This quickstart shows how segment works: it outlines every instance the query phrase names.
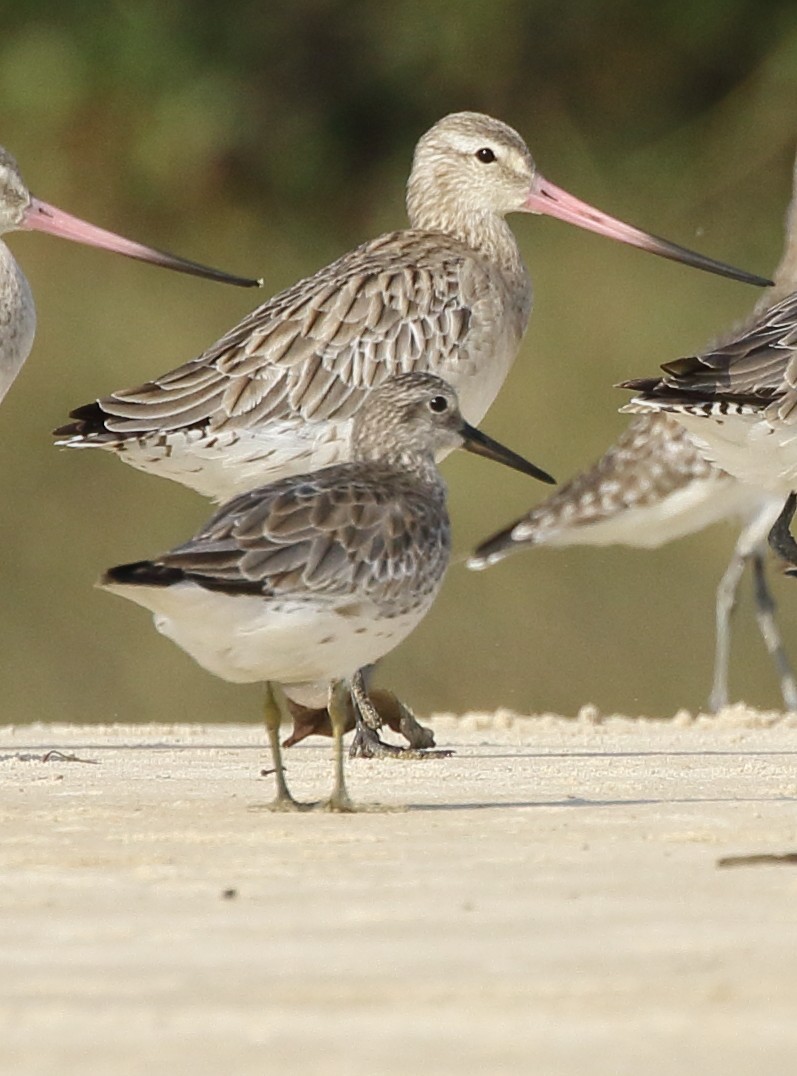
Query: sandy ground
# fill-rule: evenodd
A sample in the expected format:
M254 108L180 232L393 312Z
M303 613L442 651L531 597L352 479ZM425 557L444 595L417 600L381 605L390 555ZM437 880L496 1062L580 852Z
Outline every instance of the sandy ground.
M576 721L499 715L433 719L440 741L457 749L448 761L350 763L350 785L356 799L396 809L348 816L277 815L258 809L271 797L261 733L256 726L24 726L2 731L2 871L0 933L0 1073L23 1073L300 1073L767 1074L794 1073L797 1053L797 863L772 860L720 865L722 857L797 852L797 720L738 709L711 720L680 715L666 723L601 717L586 708ZM331 776L328 744L315 740L289 753L290 779L303 797L324 792Z

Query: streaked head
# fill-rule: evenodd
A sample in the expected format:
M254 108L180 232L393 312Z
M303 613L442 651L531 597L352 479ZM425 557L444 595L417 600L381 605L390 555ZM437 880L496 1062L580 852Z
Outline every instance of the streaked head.
M444 117L422 136L416 147L407 193L408 214L413 227L459 234L463 231L461 221L490 215L501 217L511 212L525 212L552 216L604 236L697 268L760 286L767 285L770 281L711 259L636 228L606 214L552 184L540 174L523 139L515 130L503 123L481 113L459 112Z
M468 424L462 416L455 391L447 382L432 374L414 372L391 377L368 395L354 420L353 445L355 458L363 460L384 460L411 465L411 461L421 459L428 464L437 456L457 447L482 455L543 481L553 483L553 479L545 472Z
M25 213L31 203L31 196L23 181L16 160L0 145L0 234L16 230L22 227Z
M480 113L460 112L444 117L422 136L416 147L407 192L408 213L413 224L420 218L425 222L419 226L430 227L425 221L434 213L435 205L443 212L455 207L459 212L481 214L488 212L501 216L514 211L522 211L535 173L535 166L528 149L519 134L506 124Z

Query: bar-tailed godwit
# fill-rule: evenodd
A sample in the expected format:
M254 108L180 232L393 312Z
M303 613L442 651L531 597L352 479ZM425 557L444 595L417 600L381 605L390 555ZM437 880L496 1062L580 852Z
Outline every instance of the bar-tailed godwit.
M771 296L760 302L754 316L740 328L703 353L663 364L664 376L626 381L622 386L638 393L622 410L629 413L668 412L689 432L705 458L751 486L768 491L783 502L797 487L797 165L795 161L795 192L787 219L787 242ZM769 535L775 551L793 561L797 552L788 536L789 504Z
M167 268L241 286L257 286L259 281L234 276L143 245L97 227L68 214L32 196L23 181L15 159L0 146L0 235L19 230L40 231L111 251ZM30 352L35 332L35 307L29 284L6 244L0 240L0 402L9 390Z
M441 375L457 390L464 416L479 423L502 386L527 326L532 296L528 274L505 216L512 212L547 214L654 253L755 284L769 283L628 226L568 195L541 177L522 138L509 126L479 113L449 114L423 135L416 148L406 196L410 228L373 239L264 303L199 357L137 388L114 393L72 412L73 421L55 431L62 446L105 449L136 468L174 479L220 502L265 481L349 459L353 416L370 390L391 375L418 370Z
M738 521L742 526L734 551L717 588L715 664L709 707L715 712L729 703L730 622L745 564L753 563L757 619L764 641L776 664L785 706L797 710L797 689L774 618L774 605L766 580L764 561L766 537L780 510L781 499L740 482L706 462L688 433L667 414L636 416L615 444L590 468L578 474L523 517L481 544L467 563L474 569L483 569L520 550L543 546L565 548L577 545L607 546L617 544L650 550L724 520Z

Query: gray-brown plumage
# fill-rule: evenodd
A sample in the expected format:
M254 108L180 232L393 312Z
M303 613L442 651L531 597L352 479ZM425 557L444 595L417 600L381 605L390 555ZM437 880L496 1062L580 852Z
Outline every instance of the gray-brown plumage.
M729 703L730 619L736 603L736 593L746 565L751 562L755 579L756 615L761 634L775 664L785 707L797 710L797 687L774 616L774 603L766 581L764 561L765 538L779 511L780 499L738 481L706 461L687 432L667 414L636 416L615 444L589 469L580 473L518 521L481 544L468 562L473 569L486 567L521 549L544 545L560 548L582 545L604 546L615 544L652 549L726 519L742 525L730 562L718 585L716 601L716 642L714 674L709 706L715 712Z
M611 544L615 542L653 548L696 529L695 511L697 498L685 497L682 512L672 497L699 482L699 501L722 498L720 508L709 507L709 515L726 514L735 482L703 459L692 440L673 419L663 416L640 416L632 421L618 439L592 467L578 473L522 518L481 544L469 562L474 569L486 566L527 545Z
M451 551L444 485L434 461L437 452L460 445L550 482L549 476L464 423L453 389L429 374L408 374L392 379L370 395L356 419L353 435L354 460L302 476L291 477L239 496L224 507L188 542L155 559L110 569L102 585L154 611L157 629L175 641L206 669L228 680L278 682L293 699L309 707L327 705L336 737L337 779L330 805L338 810L348 805L343 779L340 739L346 724L346 692L338 684L355 685L355 674L397 646L424 617L440 588ZM271 686L268 690L267 721L278 777L278 803L292 806L282 773L278 732L281 710Z
M480 421L499 391L519 347L531 309L531 283L505 215L512 212L546 213L656 253L761 284L764 280L744 275L616 221L566 194L540 177L524 141L512 128L487 116L468 112L449 115L433 126L417 143L406 195L410 229L382 234L269 300L198 358L135 389L116 392L71 413L74 421L55 431L66 446L106 448L139 469L175 479L219 501L269 480L350 459L352 419L371 388L401 372L428 371L446 379L457 391L464 415L472 422Z

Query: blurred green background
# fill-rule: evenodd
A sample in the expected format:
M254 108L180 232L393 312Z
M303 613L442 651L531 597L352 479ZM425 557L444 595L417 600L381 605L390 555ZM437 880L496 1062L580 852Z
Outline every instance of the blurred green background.
M446 111L476 109L497 115L521 131L546 177L613 214L726 261L767 274L779 257L797 133L797 14L792 0L701 0L700 4L523 0L253 3L123 2L19 0L0 14L1 141L16 155L33 193L94 222L204 262L265 279L269 295L363 240L404 223L403 190L415 139ZM0 413L3 510L0 531L2 717L6 722L259 719L259 689L218 682L155 632L145 612L91 587L103 567L159 552L185 538L210 514L207 502L179 486L139 474L105 454L56 452L48 435L73 406L169 369L203 349L260 301L254 293L185 278L39 235L7 237L34 288L40 321L34 352ZM736 536L729 524L652 553L617 549L527 552L481 575L452 566L441 598L423 625L382 667L381 677L422 712L502 707L572 714L590 700L605 710L661 715L702 705L711 684L714 590ZM533 321L512 375L483 427L564 480L603 452L628 420L615 413L626 397L612 383L655 371L660 362L692 351L745 315L758 297L752 289L644 255L551 220L517 216L512 222L536 285ZM460 453L445 464L459 554L545 496L545 488ZM732 693L758 705L777 705L777 687L753 624L749 582L736 617ZM785 636L797 660L797 591L793 580L774 580Z

